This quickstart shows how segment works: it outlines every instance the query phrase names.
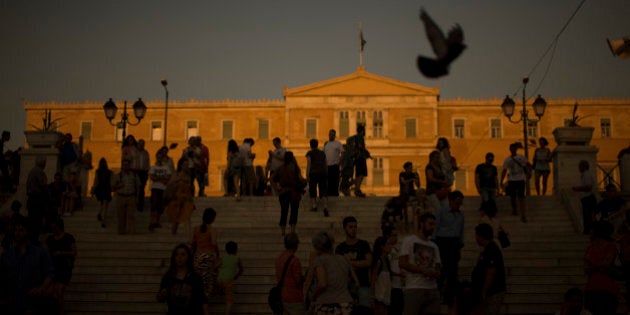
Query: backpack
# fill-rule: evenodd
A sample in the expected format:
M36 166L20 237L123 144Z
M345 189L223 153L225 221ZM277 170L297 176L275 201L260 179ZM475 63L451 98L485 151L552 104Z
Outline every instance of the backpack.
M356 135L354 135L347 138L346 142L346 146L345 150L344 155L350 158L354 159L358 156L359 152L358 143L358 139Z

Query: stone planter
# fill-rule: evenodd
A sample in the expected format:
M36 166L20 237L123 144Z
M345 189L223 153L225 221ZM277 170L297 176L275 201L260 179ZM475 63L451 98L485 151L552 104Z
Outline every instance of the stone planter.
M54 148L63 134L59 132L53 131L25 131L26 140L30 148Z
M553 135L557 144L560 145L576 145L585 146L589 145L594 131L594 127L559 127L553 130Z

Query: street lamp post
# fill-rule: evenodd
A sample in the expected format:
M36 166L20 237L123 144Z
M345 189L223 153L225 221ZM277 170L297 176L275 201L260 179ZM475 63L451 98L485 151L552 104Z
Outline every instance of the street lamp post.
M501 106L501 107L505 116L513 123L518 123L523 122L524 154L529 162L528 147L528 137L527 128L529 122L536 122L540 121L545 111L547 104L545 100L539 94L533 104L534 113L539 119L531 119L528 115L529 113L526 106L526 87L529 80L529 77L524 77L522 81L523 82L522 103L522 107L521 116L519 120L513 122L512 117L514 113L515 103L507 94ZM530 185L529 180L526 180L526 195L530 195Z
M161 79L161 83L164 88L165 92L165 100L164 121L164 127L163 142L163 146L166 146L167 140L167 128L168 108L168 102L169 92L167 88L168 83L166 79Z
M118 109L116 105L110 97L109 100L105 103L103 107L106 117L111 125L116 126L121 123L123 131L122 138L123 142L126 137L126 128L127 124L134 126L139 124L144 117L146 113L147 107L140 97L132 106L134 116L135 116L137 120L136 124L129 121L129 116L127 113L127 102L125 99L124 104L123 111L121 115L121 121L114 123L112 121L115 117Z

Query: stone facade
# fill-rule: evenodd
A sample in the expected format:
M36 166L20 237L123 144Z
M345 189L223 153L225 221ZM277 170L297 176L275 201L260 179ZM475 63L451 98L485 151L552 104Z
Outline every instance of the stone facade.
M336 129L341 140L355 133L357 122L366 124L366 144L374 159L368 161L369 174L364 183L364 192L382 195L398 193L398 176L404 162L411 161L421 174L422 187L426 184L423 170L439 136L449 139L460 169L456 176L455 186L468 194L475 194L474 171L477 164L483 162L486 152L495 152L495 164L499 167L508 153L509 143L522 140L523 124L511 124L502 114L500 98L478 100L464 99L439 99L439 87L432 88L375 75L360 67L354 73L300 87L283 89L284 100L169 101L167 142L180 145L169 154L175 160L179 158L189 136L199 135L210 149L211 158L209 175L210 185L205 191L213 196L222 194L222 173L225 169L227 140L233 138L240 144L243 138L250 137L255 139L253 150L256 154L255 164L264 166L273 137L281 137L284 146L293 151L304 171L306 165L305 156L310 138L320 139L320 147L326 141L329 129ZM605 169L611 169L617 165L616 156L619 150L628 146L630 139L630 125L624 122L630 118L630 99L547 99L547 112L536 126L531 128L529 140L542 136L547 137L554 149L552 131L570 118L574 104L579 102L580 125L595 127L591 144L599 149L596 161ZM114 170L120 166L121 145L118 138L122 132L107 122L102 109L103 103L25 103L26 127L39 122L45 109L52 109L53 118L61 118L59 131L83 137L83 149L92 151L95 166L100 157L105 157ZM146 147L152 156L163 143L164 100L145 101L148 111L139 126L127 126L127 133L146 140ZM604 171L598 170L598 180L604 180ZM613 176L618 183L619 174L616 169ZM536 146L530 144L530 158ZM118 106L122 109L122 101L117 99Z

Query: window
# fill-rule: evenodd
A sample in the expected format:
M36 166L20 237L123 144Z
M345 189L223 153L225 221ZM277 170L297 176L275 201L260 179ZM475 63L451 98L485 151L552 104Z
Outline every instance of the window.
M357 126L360 125L366 125L366 116L365 111L357 111L356 114L356 122Z
M224 140L228 140L233 139L233 121L231 120L224 120L226 121L222 121L222 139Z
M454 122L454 133L453 137L456 138L464 138L464 127L465 121L462 119L455 119Z
M258 122L258 139L269 139L269 120L267 119L259 119Z
M491 119L490 123L491 131L491 138L496 139L498 139L502 137L502 131L501 119Z
M339 112L339 125L338 136L343 139L349 137L349 116L347 111L341 111L343 112Z
M122 142L123 140L123 126L122 122L120 122L116 124L116 141Z
M416 138L417 134L416 129L416 119L414 118L408 118L406 119L405 120L405 137L408 138Z
M186 133L186 139L190 139L191 137L195 137L199 135L198 122L199 121L192 120L186 122L186 130L185 135Z
M461 190L466 190L467 188L467 174L465 170L459 170L454 173L455 179L455 185L456 189Z
M160 121L151 121L151 134L150 139L153 141L159 141L163 140L163 133L162 122Z
M317 120L314 118L310 118L306 119L306 137L309 139L313 139L317 137Z
M373 186L383 186L384 184L384 175L383 162L383 158L381 157L373 157L373 172L372 170L373 178Z
M611 119L609 118L602 118L600 119L601 137L604 138L610 138L611 136Z
M81 130L80 135L83 139L84 140L91 140L92 130L92 122L88 122L85 121L81 122Z
M536 121L528 121L527 124L527 131L528 137L533 138L537 138L538 136L538 122Z
M373 121L373 137L376 138L382 138L383 136L383 115L382 111L376 111L374 112Z

